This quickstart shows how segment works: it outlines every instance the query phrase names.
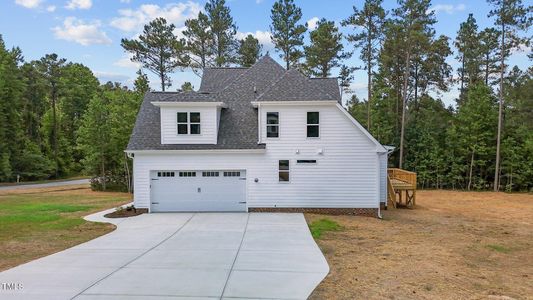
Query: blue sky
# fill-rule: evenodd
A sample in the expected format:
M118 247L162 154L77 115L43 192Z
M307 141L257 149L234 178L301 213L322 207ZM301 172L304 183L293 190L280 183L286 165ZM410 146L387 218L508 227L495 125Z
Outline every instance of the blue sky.
M110 80L119 81L131 87L138 65L130 62L127 55L120 46L120 38L132 38L142 31L142 26L154 18L161 16L174 23L177 28L182 28L185 20L195 16L203 8L205 1L170 0L166 1L145 0L2 0L0 4L0 32L8 47L19 46L26 60L38 59L45 54L54 52L70 61L82 63L92 69L96 76L103 82ZM239 36L252 32L264 45L264 49L281 62L274 50L269 38L270 11L274 0L227 0L238 27ZM469 13L473 13L481 29L492 25L493 20L486 18L490 8L485 1L477 0L434 0L432 6L435 11L438 22L435 27L437 34L444 34L454 39L460 23L466 19ZM353 5L361 8L363 1L333 0L324 1L312 0L296 0L296 4L302 8L302 20L312 26L313 22L321 17L339 22L351 13ZM173 74L173 85L169 90L175 90L185 81L191 81L195 87L199 87L199 78L191 72L186 71ZM366 80L365 71L357 71L353 87L359 98L365 98ZM526 52L515 52L508 63L525 69L532 64L528 61ZM454 87L450 92L443 94L442 98L446 104L452 104L458 90ZM384 7L389 10L396 7L396 1L384 0ZM346 63L356 66L361 64L357 54ZM158 89L158 81L150 74L152 88ZM449 62L455 69L458 63L450 56ZM346 28L341 30L346 33L351 29Z

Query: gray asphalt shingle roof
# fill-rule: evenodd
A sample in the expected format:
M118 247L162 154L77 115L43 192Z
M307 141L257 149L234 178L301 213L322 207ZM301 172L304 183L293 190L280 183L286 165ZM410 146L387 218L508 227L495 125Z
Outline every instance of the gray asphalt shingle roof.
M127 149L131 151L140 150L205 150L228 149L265 149L265 144L258 144L257 111L252 105L251 101L270 101L341 100L336 78L310 79L302 74L296 69L286 70L268 55L258 60L251 68L205 68L199 92L150 92L145 95ZM160 111L159 107L154 106L151 102L222 102L227 105L221 111L217 144L161 144Z

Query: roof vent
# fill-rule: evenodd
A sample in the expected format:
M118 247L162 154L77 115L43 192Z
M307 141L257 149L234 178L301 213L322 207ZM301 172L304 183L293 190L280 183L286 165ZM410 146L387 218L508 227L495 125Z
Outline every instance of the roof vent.
M255 83L253 87L253 92L256 93L257 93L257 89Z

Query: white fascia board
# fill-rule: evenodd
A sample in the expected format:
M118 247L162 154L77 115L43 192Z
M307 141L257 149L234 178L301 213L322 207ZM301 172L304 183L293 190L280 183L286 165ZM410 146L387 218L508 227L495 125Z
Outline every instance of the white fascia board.
M150 103L154 105L154 106L163 107L220 107L224 108L228 106L225 103L221 102L165 102L155 101Z
M334 100L323 100L319 101L253 101L251 102L254 107L258 107L259 105L266 106L270 106L268 105L275 106L307 106L328 105L334 105L338 103L338 101Z
M211 150L205 149L200 150L125 150L124 152L128 153L139 154L241 154L245 153L254 154L261 154L266 152L266 149L215 149Z
M376 145L376 150L378 153L387 152L387 149L376 140L360 123L356 120L351 115L342 105L337 102L336 105L341 112L359 129L360 129L367 138Z

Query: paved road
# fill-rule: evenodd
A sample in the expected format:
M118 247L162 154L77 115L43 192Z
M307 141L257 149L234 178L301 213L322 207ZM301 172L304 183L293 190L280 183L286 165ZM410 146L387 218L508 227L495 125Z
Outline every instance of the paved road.
M306 299L327 274L329 270L326 260L311 236L303 214L247 213L162 213L158 214L146 214L132 218L116 220L118 228L114 232L64 251L0 273L0 283L21 283L23 288L13 291L0 290L0 299L137 299Z
M7 186L0 186L0 190L15 190L22 189L39 188L54 187L63 186L74 185L85 184L90 182L89 179L78 179L80 180L76 180L56 181L47 183L31 184L26 184Z

